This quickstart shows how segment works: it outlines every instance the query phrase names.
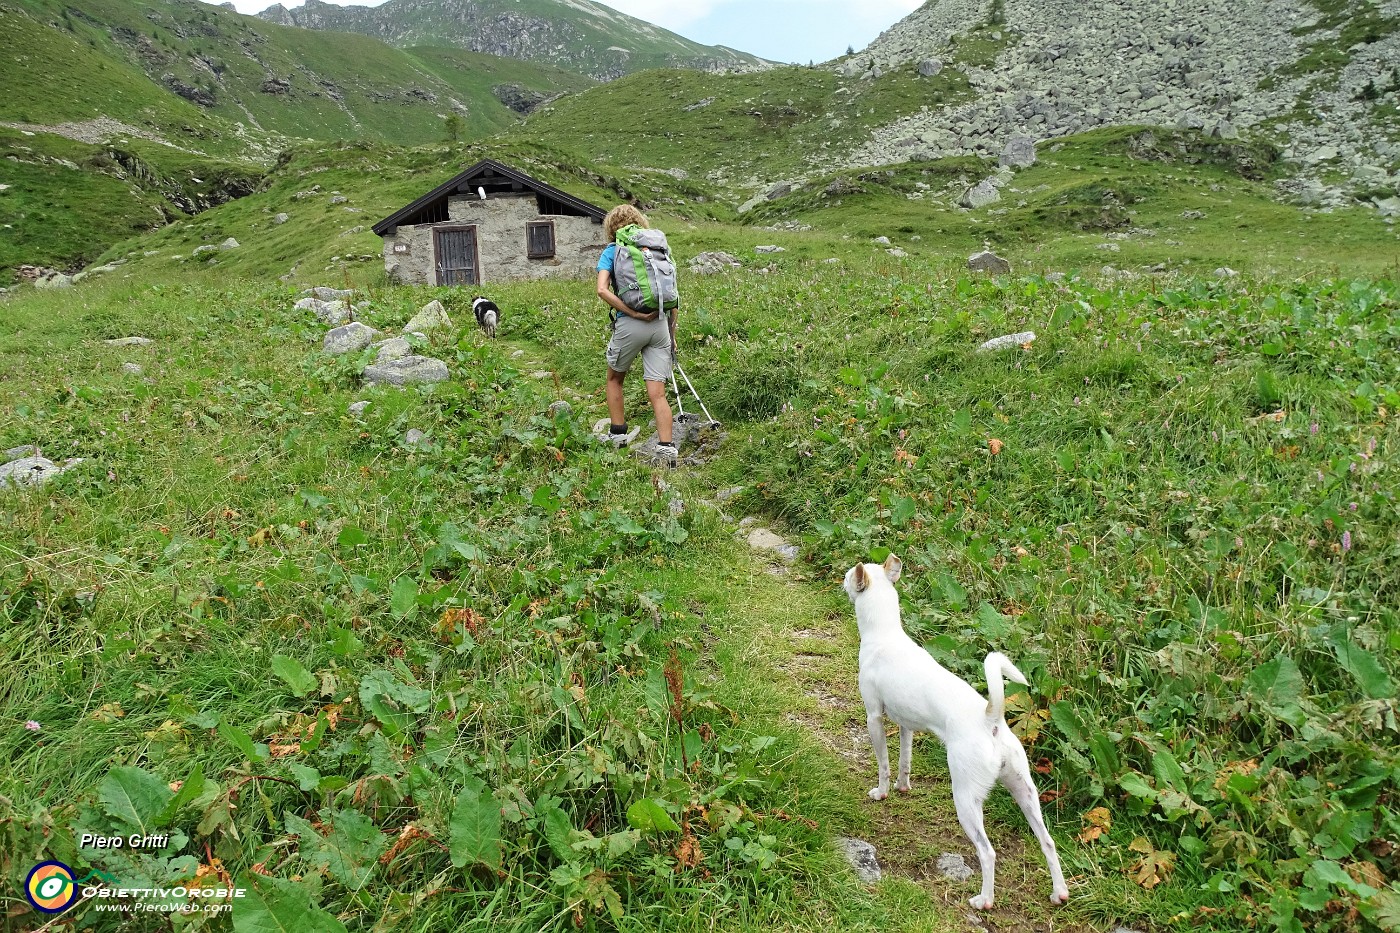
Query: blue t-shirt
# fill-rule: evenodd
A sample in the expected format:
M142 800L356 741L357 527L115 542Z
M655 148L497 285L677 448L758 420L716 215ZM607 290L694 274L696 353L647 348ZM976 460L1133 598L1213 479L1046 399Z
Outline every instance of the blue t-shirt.
M597 271L606 271L612 273L614 266L614 259L616 251L616 243L609 243L602 252L597 264Z

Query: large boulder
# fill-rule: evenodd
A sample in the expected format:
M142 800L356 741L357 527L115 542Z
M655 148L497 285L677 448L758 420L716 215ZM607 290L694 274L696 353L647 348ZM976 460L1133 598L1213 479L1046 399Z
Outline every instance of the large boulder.
M959 202L960 205L967 208L977 209L1000 201L1001 195L996 185L990 180L985 180L966 190Z
M374 362L378 364L406 358L413 355L413 346L405 337L395 337L377 344L378 351Z
M713 274L732 268L738 268L742 265L737 258L727 252L719 251L709 251L694 256L689 263L689 271L699 274Z
M439 383L448 380L450 375L447 365L440 360L419 355L411 355L403 358L370 365L364 372L364 377L367 382L395 385Z
M59 465L41 456L28 456L0 465L0 489L10 486L38 486L63 473L82 462L80 459L71 460Z
M367 347L380 336L379 332L361 322L352 322L333 329L326 334L323 343L323 352L337 355L359 351Z
M340 326L354 319L354 311L343 301L326 301L311 296L297 301L293 307L299 310L312 310L320 321L332 326Z
M984 271L996 274L1009 274L1011 270L1010 262L989 250L985 250L969 257L967 265L969 269L976 271Z
M433 300L423 307L403 328L403 333L421 333L428 334L438 330L451 330L452 323L441 301Z
M1036 161L1035 141L1031 136L1017 135L1009 139L999 158L1000 165L1016 169L1028 168L1034 165Z

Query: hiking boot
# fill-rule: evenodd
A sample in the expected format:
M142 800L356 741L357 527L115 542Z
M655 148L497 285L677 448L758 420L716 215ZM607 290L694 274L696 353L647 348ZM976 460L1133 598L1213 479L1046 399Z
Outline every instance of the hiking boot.
M672 443L657 443L655 450L655 455L657 460L661 463L669 467L676 467L678 460L678 452L676 446Z

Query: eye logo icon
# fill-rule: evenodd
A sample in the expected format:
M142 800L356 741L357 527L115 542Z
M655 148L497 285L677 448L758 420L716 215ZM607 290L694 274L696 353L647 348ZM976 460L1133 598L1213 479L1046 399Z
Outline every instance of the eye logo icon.
M35 909L43 913L58 914L69 908L77 899L78 891L71 868L63 863L55 861L47 861L38 864L30 871L26 883L26 896Z

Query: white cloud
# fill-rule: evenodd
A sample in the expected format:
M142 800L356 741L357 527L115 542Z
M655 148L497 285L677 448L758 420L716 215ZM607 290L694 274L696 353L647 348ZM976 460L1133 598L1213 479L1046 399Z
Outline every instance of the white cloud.
M730 15L741 21L746 11L756 7L792 7L792 30L799 33L804 32L803 14L824 19L834 16L844 16L849 19L893 23L921 6L925 0L673 0L660 5L653 0L595 0L604 5L684 35L685 28L714 13ZM742 48L742 42L732 41L727 43Z

